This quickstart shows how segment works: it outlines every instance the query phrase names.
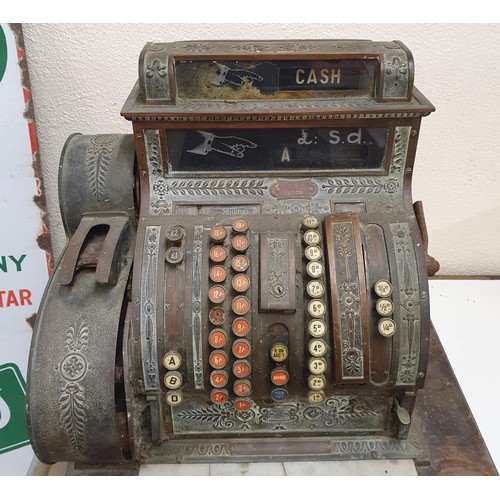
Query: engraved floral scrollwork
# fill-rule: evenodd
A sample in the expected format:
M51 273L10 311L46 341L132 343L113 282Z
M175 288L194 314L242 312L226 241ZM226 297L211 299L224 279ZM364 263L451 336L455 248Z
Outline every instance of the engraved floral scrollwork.
M85 427L87 420L87 412L88 408L85 395L85 389L82 383L88 371L88 363L85 354L89 339L89 329L87 323L81 318L76 322L71 324L66 333L64 345L68 352L58 365L58 370L63 383L60 396L58 401L59 415L62 426L76 452L81 452L85 444Z
M320 202L296 202L279 202L265 209L265 213L278 214L315 214L330 213L330 207L327 202L322 203Z
M84 162L88 185L91 195L99 201L104 199L106 194L105 191L111 159L114 150L120 136L117 134L104 134L91 137L89 145L86 150Z
M151 207L153 215L168 215L172 213L172 206L171 202L168 201L163 199L159 199L151 202Z

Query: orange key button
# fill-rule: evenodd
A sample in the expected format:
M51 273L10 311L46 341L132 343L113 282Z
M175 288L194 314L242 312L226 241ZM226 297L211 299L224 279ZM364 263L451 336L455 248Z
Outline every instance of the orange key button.
M226 231L224 227L220 226L215 226L211 228L210 233L210 237L213 241L220 242L224 240L226 236Z
M223 389L213 389L211 393L211 401L216 404L222 404L228 400L229 395L227 390Z
M235 314L242 315L246 314L249 311L250 307L250 303L248 299L246 297L242 296L238 296L233 299L232 304L232 309Z
M250 401L249 401L246 399L236 399L234 403L234 408L238 411L246 411L250 409L251 405Z
M214 282L219 283L223 282L226 278L227 276L227 272L225 268L222 266L218 265L211 268L209 273L210 277L210 279Z
M210 249L210 251L209 255L211 260L218 263L222 262L226 259L227 255L227 253L224 247L220 245L216 245Z
M250 284L250 280L247 275L243 274L238 274L233 277L233 278L231 282L234 290L240 293L244 292L249 289Z
M235 381L233 385L233 389L234 393L238 396L244 397L249 395L252 391L251 381L244 379L243 380L239 380Z
M250 329L250 325L248 321L246 319L242 318L237 318L233 321L232 326L232 330L235 335L239 337L243 337L247 335L249 333Z
M220 369L226 366L227 362L227 357L224 351L220 350L215 350L210 354L209 359L209 363L211 367L216 369Z
M238 233L246 233L248 229L248 222L244 219L238 219L233 222L232 227L233 231L234 231Z
M217 304L221 303L225 300L226 296L226 291L224 287L219 285L215 285L210 288L209 293L209 297L210 301Z
M232 346L232 352L235 357L239 359L245 358L249 355L251 351L251 347L249 342L248 341L243 339L239 339L234 342Z
M217 349L222 348L225 344L227 339L227 335L226 334L223 330L219 329L215 329L210 332L209 337L209 343L212 347Z
M222 370L214 370L210 375L210 382L213 387L217 388L221 388L226 386L228 382L228 375L226 371Z
M242 272L247 270L249 266L249 261L247 257L243 255L238 255L234 257L233 258L231 264L232 268L236 271L238 272Z
M233 367L232 370L234 375L238 378L244 378L249 376L251 372L251 366L249 362L245 360L238 360L233 363Z
M249 240L247 236L241 235L237 235L239 236L235 236L232 240L232 246L234 250L241 252L245 251L249 246Z
M281 386L287 384L289 380L289 375L287 370L282 368L275 368L271 373L271 380L273 384L277 386Z

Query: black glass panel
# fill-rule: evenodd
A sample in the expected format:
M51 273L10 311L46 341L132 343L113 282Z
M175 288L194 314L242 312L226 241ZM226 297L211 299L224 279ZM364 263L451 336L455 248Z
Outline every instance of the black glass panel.
M170 166L173 171L194 172L222 172L288 170L354 170L382 168L389 130L384 128L339 127L337 128L312 128L236 129L172 130L167 132L167 144Z
M338 60L288 60L266 61L176 61L176 74L179 96L191 99L219 99L231 97L237 99L256 99L269 97L278 98L306 91L309 96L334 94L340 92L354 92L368 95L372 93L377 62L373 60L352 59Z

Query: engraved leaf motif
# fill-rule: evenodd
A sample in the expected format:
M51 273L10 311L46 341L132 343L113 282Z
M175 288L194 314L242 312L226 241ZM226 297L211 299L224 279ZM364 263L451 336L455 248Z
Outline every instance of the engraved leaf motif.
M350 193L365 194L380 193L383 187L382 182L379 180L370 179L342 178L335 179L329 179L321 186L327 190L328 194L336 193L337 194L343 194Z
M86 412L87 408L85 401L84 388L78 384L67 384L64 388L58 402L60 411L60 419L63 427L68 435L72 445L77 452L83 448L85 433Z
M263 195L265 191L266 187L263 180L211 180L206 180L202 181L175 181L171 184L170 189L173 194L180 195L225 195L240 195L244 194Z
M77 323L73 323L69 328L65 336L65 346L71 351L79 351L87 346L88 342L89 332L88 326L85 322L81 321L78 327Z

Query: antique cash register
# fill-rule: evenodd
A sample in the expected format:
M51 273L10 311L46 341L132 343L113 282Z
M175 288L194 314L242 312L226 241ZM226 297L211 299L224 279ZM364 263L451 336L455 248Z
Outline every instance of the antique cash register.
M413 55L402 43L355 40L302 40L298 41L235 41L148 43L139 57L139 78L121 112L133 126L133 135L71 135L61 155L59 184L61 212L68 243L47 288L38 315L32 344L28 381L28 418L33 450L42 461L99 464L133 461L144 463L387 458L415 458L421 450L412 433L412 415L417 391L425 384L430 326L427 276L438 266L427 254L427 237L421 204L412 202L411 183L421 119L435 109L415 87Z

